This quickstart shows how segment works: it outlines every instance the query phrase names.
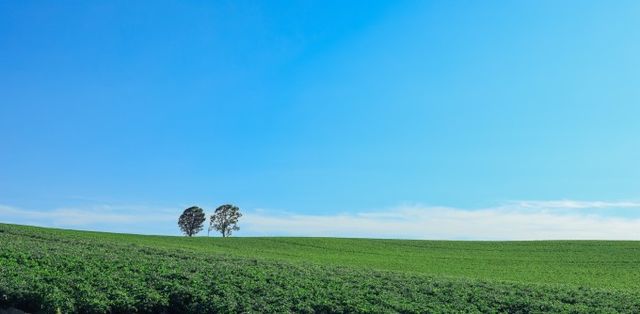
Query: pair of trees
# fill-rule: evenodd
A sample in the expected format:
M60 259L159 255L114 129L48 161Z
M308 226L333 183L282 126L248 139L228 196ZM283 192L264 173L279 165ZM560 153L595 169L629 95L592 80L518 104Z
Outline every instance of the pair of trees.
M208 236L210 231L215 230L221 233L223 237L229 237L233 231L241 230L237 225L239 219L242 215L240 212L238 207L230 204L226 204L218 207L210 218L210 222L208 230ZM205 214L202 208L196 206L192 206L184 210L178 221L178 225L183 233L187 236L191 237L201 231L206 218Z

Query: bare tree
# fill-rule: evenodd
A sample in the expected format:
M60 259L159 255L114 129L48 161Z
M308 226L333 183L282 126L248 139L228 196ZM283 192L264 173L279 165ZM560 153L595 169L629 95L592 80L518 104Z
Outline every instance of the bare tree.
M200 232L203 228L203 224L206 219L203 209L196 206L192 206L184 210L182 214L179 218L178 225L184 234L190 237Z
M220 231L223 237L227 237L231 235L232 231L236 231L241 229L237 225L238 220L242 215L239 211L238 207L230 204L226 204L221 206L216 209L214 214L210 218L210 222L209 231L214 230Z

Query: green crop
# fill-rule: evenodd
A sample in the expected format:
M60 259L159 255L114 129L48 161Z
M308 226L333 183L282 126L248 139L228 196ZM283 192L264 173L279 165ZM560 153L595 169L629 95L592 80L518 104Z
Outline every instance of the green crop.
M73 231L0 224L0 308L13 307L30 312L61 313L289 313L539 313L547 312L598 313L640 313L638 265L640 244L636 242L567 241L535 242L467 242L305 238L196 238L145 236Z

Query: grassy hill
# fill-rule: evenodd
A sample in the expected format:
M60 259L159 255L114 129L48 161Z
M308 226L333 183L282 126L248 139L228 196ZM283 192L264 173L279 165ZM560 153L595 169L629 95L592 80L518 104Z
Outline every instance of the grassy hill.
M89 313L162 312L400 312L412 313L435 312L517 312L524 313L547 312L640 312L640 242L624 241L554 241L498 242L390 240L322 238L227 238L148 236L76 231L0 224L0 307L16 307L32 312L85 312Z

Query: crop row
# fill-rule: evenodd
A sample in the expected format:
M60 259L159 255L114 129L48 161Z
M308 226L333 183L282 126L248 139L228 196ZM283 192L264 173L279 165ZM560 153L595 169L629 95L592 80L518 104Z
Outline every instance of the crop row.
M100 240L99 237L85 238L61 234L39 234L23 227L0 224L0 308L13 307L35 313L239 313L375 313L395 312L408 313L519 313L564 312L584 313L607 312L640 313L640 298L632 293L569 287L455 279L341 267L331 267L314 264L295 264L259 259L234 257L221 254L198 254L188 251Z

